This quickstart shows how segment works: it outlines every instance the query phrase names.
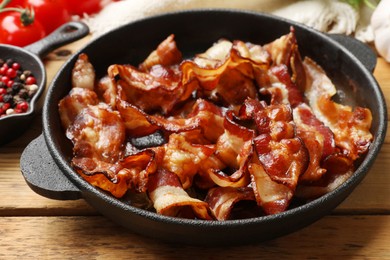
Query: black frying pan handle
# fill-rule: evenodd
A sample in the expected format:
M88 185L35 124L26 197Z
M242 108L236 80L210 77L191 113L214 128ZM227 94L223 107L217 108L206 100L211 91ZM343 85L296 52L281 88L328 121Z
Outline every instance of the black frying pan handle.
M25 47L24 48L42 58L46 56L47 54L61 46L82 38L89 33L89 27L85 23L81 22L72 21L64 24L58 28L50 34L44 38L32 44Z
M350 36L343 35L339 34L328 34L329 38L330 37L345 47L355 56L356 56L369 71L373 72L375 68L377 61L377 56L373 49L371 48L366 44Z
M60 200L73 200L80 199L82 195L79 189L66 177L53 160L47 147L43 135L41 135L35 139L26 147L21 156L20 163L21 170L24 178L27 183L33 191L45 197Z

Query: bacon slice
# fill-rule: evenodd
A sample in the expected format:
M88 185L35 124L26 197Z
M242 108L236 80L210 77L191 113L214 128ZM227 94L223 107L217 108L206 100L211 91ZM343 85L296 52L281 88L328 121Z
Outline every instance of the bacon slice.
M252 45L248 46L239 41L233 43L226 41L220 41L204 53L199 55L192 61L185 61L180 65L183 72L183 81L186 82L194 80L198 81L200 85L200 89L198 91L198 95L216 102L221 102L227 105L231 104L236 105L240 104L248 97L257 98L257 88L254 79L257 71L265 71L268 67L268 60L262 56L263 52L257 50L261 47L256 48Z
M254 135L254 131L238 124L234 120L233 111L228 111L225 116L224 125L225 131L223 135L221 135L217 142L215 155L226 165L235 170L232 174L226 174L221 168L210 168L207 172L210 179L219 186L224 187L243 187L248 185L250 180L247 170L247 165L251 158L253 153L252 144L252 139Z
M353 161L349 158L342 154L335 154L327 157L323 162L323 167L327 170L326 174L322 175L320 179L316 181L308 183L302 182L297 188L295 194L296 197L301 198L308 200L312 200L332 191L338 187L352 176L354 169Z
M305 173L301 177L301 181L315 181L321 178L327 171L321 165L322 161L329 156L337 152L333 134L328 127L327 127L315 117L312 111L308 105L302 103L300 105L293 109L294 121L297 127L297 134L303 141L308 150L310 158L308 167Z
M113 182L118 182L118 174L122 167L117 163L121 157L123 152L125 137L125 131L123 123L117 112L111 111L107 105L103 104L99 104L94 106L90 105L82 110L75 119L73 123L67 130L67 137L73 142L74 146L73 150L74 156L72 160L72 165L82 173L86 175L91 175L99 173L106 177L92 182L95 183L107 183L100 186L104 187L108 184L107 180Z
M161 42L158 46L139 66L139 69L144 72L150 71L152 67L156 65L160 65L164 67L168 67L173 65L178 64L182 61L182 54L178 48L174 39L174 34L170 34L163 42Z
M148 188L148 194L153 203L157 213L168 216L187 218L197 218L207 220L212 220L214 217L207 203L198 199L190 197L181 186L180 181L177 175L164 169L158 169L156 173L150 176Z
M252 163L254 164L249 164L248 169L251 175L252 181L252 187L254 191L258 205L262 207L266 214L274 214L282 212L286 210L293 196L293 190L283 184L273 181L264 169L262 165L257 163Z
M275 66L283 64L287 66L292 74L291 81L297 85L299 89L303 90L306 84L305 70L303 66L301 57L298 48L298 44L295 36L295 32L292 26L289 34L281 36L280 38L270 43L265 45L264 47L270 54L272 62L273 61L272 65Z
M214 153L215 149L213 146L202 145L192 144L188 142L184 137L178 134L171 134L169 138L169 142L164 146L165 152L163 160L161 166L165 169L176 174L180 178L181 184L184 189L187 189L192 186L193 178L198 172L200 167L207 158Z
M189 98L194 90L198 87L196 81L185 82L187 83L182 85L181 80L180 71L171 67L153 66L151 71L148 73L142 72L131 66L127 65L111 65L108 70L108 74L115 82L119 86L123 89L124 93L121 98L147 112L160 112L167 114L172 110L175 105Z
M154 174L157 169L159 160L155 150L147 149L138 153L131 155L125 157L119 162L123 169L121 173L126 176L125 178L127 186L127 189L134 190L137 192L146 192L150 174Z
M74 67L72 71L72 80L71 78L73 88L86 88L92 90L94 89L95 81L95 76L96 78L95 71L93 66L89 61L88 56L83 53L79 55Z
M372 118L371 112L367 108L356 107L353 112L350 106L338 104L331 99L336 93L336 89L332 82L326 75L324 71L313 61L309 58L305 58L303 65L305 69L307 77L306 81L307 83L305 91L305 95L309 102L315 116L327 126L331 129L335 136L336 145L342 149L344 154L350 157L354 160L358 158L359 155L366 152L373 138L370 129Z
M192 110L188 113L186 117L165 117L150 115L146 113L142 110L126 101L118 99L117 104L117 108L125 123L125 126L128 134L133 137L146 136L158 130L162 130L170 133L189 132L197 129L201 130L201 135L211 142L216 141L223 131L223 117L224 111L216 106L202 99L198 99L192 107Z
M114 80L107 76L101 78L98 83L97 86L97 90L96 90L102 98L105 103L109 105L114 109L116 108L117 91L117 87Z
M113 163L119 160L123 149L125 138L125 129L122 120L117 112L113 111L105 104L101 104L94 106L89 106L81 111L81 112L76 118L73 124L67 129L67 136L74 144L74 151L75 157L93 157L105 162Z
M297 185L300 176L306 170L308 161L308 153L301 139L295 136L295 129L290 108L285 105L275 105L267 106L255 100L247 100L246 104L240 111L241 115L245 115L246 118L252 118L255 123L257 132L257 136L253 138L253 143L258 159L249 164L248 169L251 175L252 184L258 204L262 207L267 214L272 214L284 211L288 206L291 200ZM272 191L273 197L266 191ZM267 184L268 188L264 187Z
M236 203L246 200L247 201L255 201L255 197L252 189L248 187L244 188L222 187L217 187L209 190L209 191L205 200L209 205L217 220L225 220L229 219L232 211Z
M286 65L283 64L271 67L268 73L269 79L269 86L265 86L260 90L262 94L271 94L271 100L270 104L288 104L294 107L304 102L302 93L295 83L291 79L290 74Z
M98 98L95 92L91 90L84 88L72 88L67 96L60 100L59 105L59 112L62 125L65 130L74 123L76 118L81 111L89 105L97 105L99 102Z
M138 192L146 192L147 187L149 180L149 175L156 171L156 164L155 155L152 150L147 150L136 154L128 156L121 161L115 164L104 163L101 161L95 161L98 163L103 165L103 167L96 167L87 171L83 160L91 162L91 158L82 158L73 160L73 162L78 169L78 171L84 179L93 185L109 192L119 199L124 196L129 189ZM112 170L109 172L106 170L108 169Z

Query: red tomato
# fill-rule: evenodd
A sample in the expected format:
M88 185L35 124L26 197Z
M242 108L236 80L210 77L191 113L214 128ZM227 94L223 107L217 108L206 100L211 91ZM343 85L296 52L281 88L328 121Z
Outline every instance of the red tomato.
M26 5L34 8L35 15L35 19L39 21L45 29L46 34L50 33L63 24L70 21L71 17L67 9L67 6L65 0L26 0Z
M13 45L23 47L41 39L46 36L45 31L43 27L40 22L35 20L32 24L25 26L22 23L20 18L21 14L18 12L7 12L0 16L0 43L10 44Z
M101 10L103 6L102 4L102 0L82 0L84 1L76 0L66 0L69 12L73 15L77 15L82 16L84 13L89 14L97 13Z

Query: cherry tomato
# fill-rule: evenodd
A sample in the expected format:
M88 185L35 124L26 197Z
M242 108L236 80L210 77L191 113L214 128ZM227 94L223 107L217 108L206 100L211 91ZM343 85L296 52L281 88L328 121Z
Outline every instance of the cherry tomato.
M34 9L35 15L35 19L41 23L45 30L46 34L50 33L63 24L67 22L71 19L71 15L69 14L65 0L26 0L26 6L30 6Z
M76 0L67 0L67 4L69 12L73 15L77 15L81 16L85 13L88 14L92 14L97 13L101 10L103 6L102 4L102 0L82 0L84 1Z
M22 15L18 12L7 12L0 16L0 43L10 44L13 45L23 47L41 39L46 36L45 31L43 27L37 19L33 23L26 26L22 24L20 16Z

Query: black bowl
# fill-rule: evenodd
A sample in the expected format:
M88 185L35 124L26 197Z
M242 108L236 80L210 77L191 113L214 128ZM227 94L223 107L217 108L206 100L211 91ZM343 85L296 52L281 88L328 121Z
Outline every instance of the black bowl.
M49 88L43 111L44 139L42 136L30 144L23 154L21 166L25 178L30 187L38 193L49 197L61 199L71 199L82 198L104 215L123 226L137 233L171 242L198 245L220 245L252 243L274 238L294 231L310 224L327 214L344 200L362 180L373 163L384 140L386 129L386 105L380 89L371 72L346 48L328 36L302 25L266 14L227 10L196 10L166 14L131 23L108 33L93 41L67 61L56 76ZM163 216L131 206L92 186L81 178L72 168L69 163L72 156L70 141L66 139L60 123L58 111L58 103L70 90L71 71L79 53L86 53L95 67L98 76L104 75L108 66L114 63L127 63L136 64L143 60L157 45L170 34L174 33L178 45L184 54L189 56L204 51L214 42L221 38L238 39L263 45L289 32L291 25L295 27L296 36L300 47L301 55L311 57L321 65L332 79L338 83L348 83L343 90L355 104L371 109L373 116L372 132L374 140L367 154L361 161L352 177L335 190L311 202L275 215L239 220L229 220L224 222L181 219ZM350 44L358 49L359 57L369 57L369 67L374 65L372 53L364 47L352 40ZM54 179L49 180L48 171Z

